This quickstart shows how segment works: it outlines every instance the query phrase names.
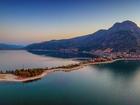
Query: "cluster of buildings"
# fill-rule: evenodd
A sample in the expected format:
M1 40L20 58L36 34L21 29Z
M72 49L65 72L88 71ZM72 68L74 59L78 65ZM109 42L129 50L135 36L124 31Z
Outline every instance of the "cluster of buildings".
M88 51L83 51L83 53L87 53L90 54L103 58L109 58L113 59L120 58L140 58L140 50L136 50L132 49L134 50L119 51L113 51L113 49L111 48L108 48L104 49L100 49ZM63 49L63 48L58 50L61 52L70 53L79 53L79 50L76 48L71 48Z
M136 51L120 51L116 52L112 50L114 49L108 48L103 50L100 49L96 50L92 50L90 53L97 56L102 57L106 57L114 59L117 58L140 58L140 52Z

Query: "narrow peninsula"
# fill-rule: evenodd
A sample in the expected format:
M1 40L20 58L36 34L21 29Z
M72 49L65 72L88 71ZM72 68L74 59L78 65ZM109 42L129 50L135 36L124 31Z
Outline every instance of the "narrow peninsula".
M84 61L80 61L79 63L71 64L63 66L54 67L48 68L49 67L44 68L40 68L24 69L19 69L11 71L5 71L7 72L0 71L0 81L15 82L27 82L37 80L42 78L50 73L58 71L71 72L69 71L77 70L84 67L89 65L92 64L94 65L108 63L112 63L119 60L140 60L140 59L136 58L125 58L121 57L113 59L114 58L108 58L100 57L98 58L92 59Z

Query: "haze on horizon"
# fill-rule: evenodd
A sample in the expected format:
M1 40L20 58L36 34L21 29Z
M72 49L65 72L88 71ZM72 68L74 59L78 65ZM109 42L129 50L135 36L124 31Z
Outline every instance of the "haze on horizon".
M121 22L126 20L130 20L134 22L138 25L140 25L140 16L139 12L140 8L140 1L136 0L115 0L117 1L111 0L1 0L0 3L0 42L3 43L12 43L21 44L25 45L30 43L50 40L57 39L69 38L77 36L85 35L91 33L92 33L100 29L106 29L112 26L112 24L116 23L117 22Z

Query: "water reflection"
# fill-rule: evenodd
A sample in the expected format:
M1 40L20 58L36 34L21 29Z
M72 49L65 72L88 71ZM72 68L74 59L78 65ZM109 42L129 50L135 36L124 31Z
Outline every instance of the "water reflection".
M140 62L136 61L128 61L130 62L122 61L118 61L120 62L115 62L111 64L91 65L81 69L70 72L55 72L51 73L45 77L40 80L32 82L26 83L28 84L16 83L4 83L6 82L1 83L0 88L0 103L3 105L38 105L42 104L47 105L140 105ZM0 54L0 63L2 64L9 63L15 63L19 64L23 63L30 63L30 64L37 61L37 64L41 65L44 62L45 65L49 65L53 64L53 66L59 63L60 64L64 64L68 60L62 59L58 59L50 57L37 56L30 53L24 52L7 52ZM13 59L6 59L10 57L11 55ZM19 56L19 58L13 58L16 57ZM24 58L20 60L20 57ZM36 64L35 62L35 66L37 66ZM24 59L24 62L22 60Z
M74 52L69 52L55 51L29 51L29 50L27 51L33 54L40 55L51 56L52 57L65 58L70 58L83 57L83 58L86 57L96 57L94 55L86 53L78 52L80 53Z
M93 65L95 68L100 70L101 71L105 70L113 73L114 75L119 76L131 77L131 76L135 75L135 73L139 70L140 66L140 61L118 61L113 63L107 64Z
M19 50L21 51L0 51L0 70L4 71L7 70L12 70L24 68L33 68L48 67L60 66L69 64L74 63L76 62L74 61L73 61L70 59L66 59L53 57L47 56L41 56L34 54L28 52L23 50Z

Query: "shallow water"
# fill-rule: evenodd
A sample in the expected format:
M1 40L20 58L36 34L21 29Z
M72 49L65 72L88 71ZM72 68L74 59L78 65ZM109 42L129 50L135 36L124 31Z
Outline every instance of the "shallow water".
M0 85L0 105L140 105L140 62L138 61L128 61L130 62L123 61L119 61L111 64L93 65L91 65L81 69L70 72L57 72L51 73L47 76L43 78L40 80L27 83L13 83L1 82ZM48 65L52 63L52 62L47 61ZM48 57L43 57L43 59L48 59ZM57 61L53 60L54 65ZM31 55L36 57L38 55ZM61 62L64 59L60 59Z

